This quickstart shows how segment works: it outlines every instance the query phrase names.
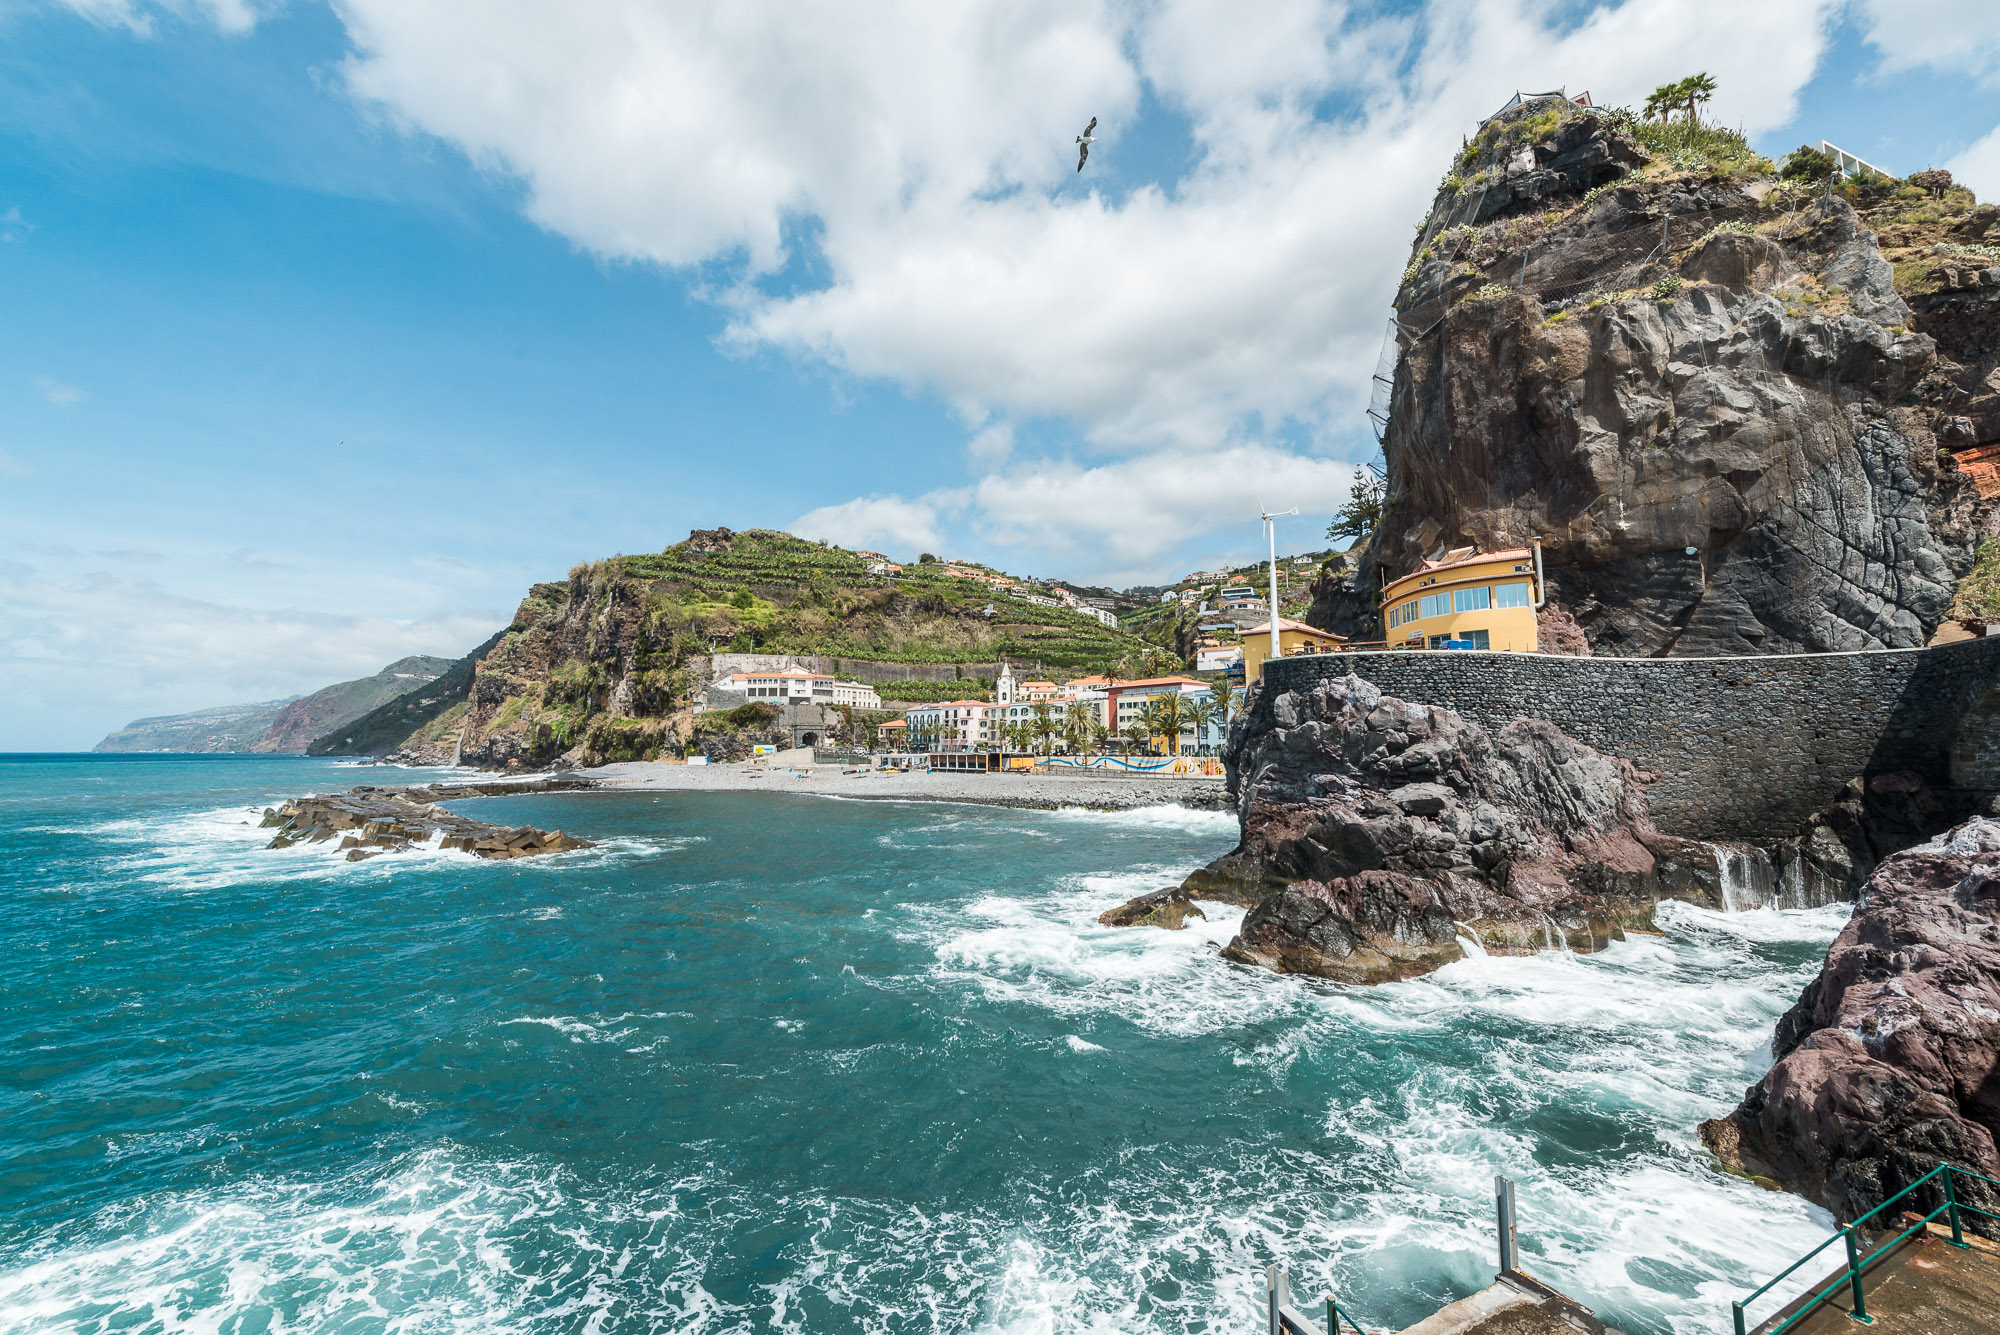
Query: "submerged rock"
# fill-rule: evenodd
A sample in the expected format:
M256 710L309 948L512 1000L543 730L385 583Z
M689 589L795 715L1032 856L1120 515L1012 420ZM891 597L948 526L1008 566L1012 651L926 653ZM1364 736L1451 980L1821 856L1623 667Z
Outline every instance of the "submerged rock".
M1101 914L1098 920L1101 925L1118 927L1137 926L1153 926L1171 930L1181 930L1189 916L1206 919L1206 915L1180 887L1170 887L1139 896Z
M1773 1047L1776 1063L1729 1116L1700 1124L1701 1137L1729 1169L1795 1189L1849 1221L1922 1177L1944 1159L1990 1177L2000 1177L1994 1138L2000 1133L2000 821L1982 817L1883 861L1870 878L1854 917L1829 949L1823 969L1777 1026ZM2000 1195L1964 1178L1960 1199L2000 1212ZM1912 1208L1928 1211L1943 1200L1937 1196Z
M1631 929L1650 930L1655 901L1665 894L1714 902L1714 857L1705 846L1661 835L1650 824L1641 778L1629 763L1599 753L1542 720L1522 719L1492 733L1448 710L1394 699L1359 677L1349 676L1255 702L1234 724L1225 760L1243 826L1238 848L1186 879L1182 893L1252 906L1226 957L1246 963L1359 983L1423 974L1463 955L1462 934L1492 953L1524 953L1556 946L1583 951L1599 950Z

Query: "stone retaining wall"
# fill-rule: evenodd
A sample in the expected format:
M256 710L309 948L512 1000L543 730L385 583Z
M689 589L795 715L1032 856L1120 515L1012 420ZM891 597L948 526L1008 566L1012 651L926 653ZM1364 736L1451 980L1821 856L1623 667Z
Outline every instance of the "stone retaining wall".
M2000 635L1928 649L1720 658L1640 659L1577 658L1464 651L1350 653L1286 658L1265 665L1266 679L1279 690L1293 690L1351 671L1398 698L1444 706L1492 729L1524 715L1545 718L1578 739L1660 775L1648 793L1660 829L1689 837L1765 840L1787 837L1856 775L1909 770L1940 786L1988 787L2000 786Z

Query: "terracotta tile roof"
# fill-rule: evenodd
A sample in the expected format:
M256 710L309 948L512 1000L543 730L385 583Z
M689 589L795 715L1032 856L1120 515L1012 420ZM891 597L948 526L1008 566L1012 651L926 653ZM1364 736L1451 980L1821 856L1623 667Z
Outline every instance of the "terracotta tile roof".
M1960 471L1970 477L1982 499L2000 496L2000 441L1953 452L1952 456Z

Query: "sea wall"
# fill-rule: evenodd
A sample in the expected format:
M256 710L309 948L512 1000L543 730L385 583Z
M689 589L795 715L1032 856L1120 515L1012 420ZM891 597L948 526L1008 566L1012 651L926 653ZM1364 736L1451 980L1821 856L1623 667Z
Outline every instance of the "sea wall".
M1856 775L1914 770L1930 784L2000 790L2000 635L1926 649L1716 658L1641 659L1583 658L1476 652L1369 652L1285 658L1265 665L1266 680L1280 690L1299 690L1326 678L1355 673L1396 698L1444 706L1491 729L1526 715L1546 719L1577 739L1659 775L1647 793L1657 825L1667 833L1710 839L1776 840L1796 833L1808 815L1826 805Z

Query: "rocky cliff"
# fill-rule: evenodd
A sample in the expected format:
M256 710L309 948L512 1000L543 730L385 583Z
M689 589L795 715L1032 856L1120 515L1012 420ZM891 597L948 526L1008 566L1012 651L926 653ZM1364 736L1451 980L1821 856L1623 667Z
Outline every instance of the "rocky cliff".
M1486 125L1465 148L1420 230L1396 300L1399 344L1385 439L1387 511L1353 576L1320 588L1313 619L1365 639L1381 635L1370 596L1383 571L1400 575L1437 548L1474 543L1491 549L1544 539L1553 598L1593 651L1623 655L1726 654L1922 645L1938 627L1992 515L1942 446L2000 434L1991 388L1991 320L1982 284L1931 278L1936 258L1889 263L1879 238L1846 197L1790 189L1750 152L1648 151L1628 121L1576 107L1535 104ZM1983 224L1960 201L1959 213L1898 225L1899 257L1933 233ZM1887 201L1916 214L1915 189ZM1926 289L1914 312L1898 285Z
M1493 953L1528 953L1550 947L1599 950L1631 928L1650 928L1656 900L1667 894L1719 904L1716 861L1709 847L1659 835L1648 818L1641 779L1628 763L1602 755L1540 720L1522 719L1492 733L1445 709L1397 700L1352 675L1267 698L1261 686L1233 724L1225 753L1228 789L1243 822L1238 848L1187 879L1180 893L1253 906L1226 955L1241 962L1353 982L1376 982L1425 972L1466 954L1461 937Z
M1728 1167L1799 1191L1848 1221L1947 1161L2000 1178L1994 1138L2000 1135L2000 822L1977 817L1933 841L1887 858L1870 878L1857 912L1830 949L1820 974L1776 1027L1773 1066L1729 1116L1701 1124L1701 1135ZM1993 1191L1966 1180L1967 1199L1989 1210L2000 1210Z

